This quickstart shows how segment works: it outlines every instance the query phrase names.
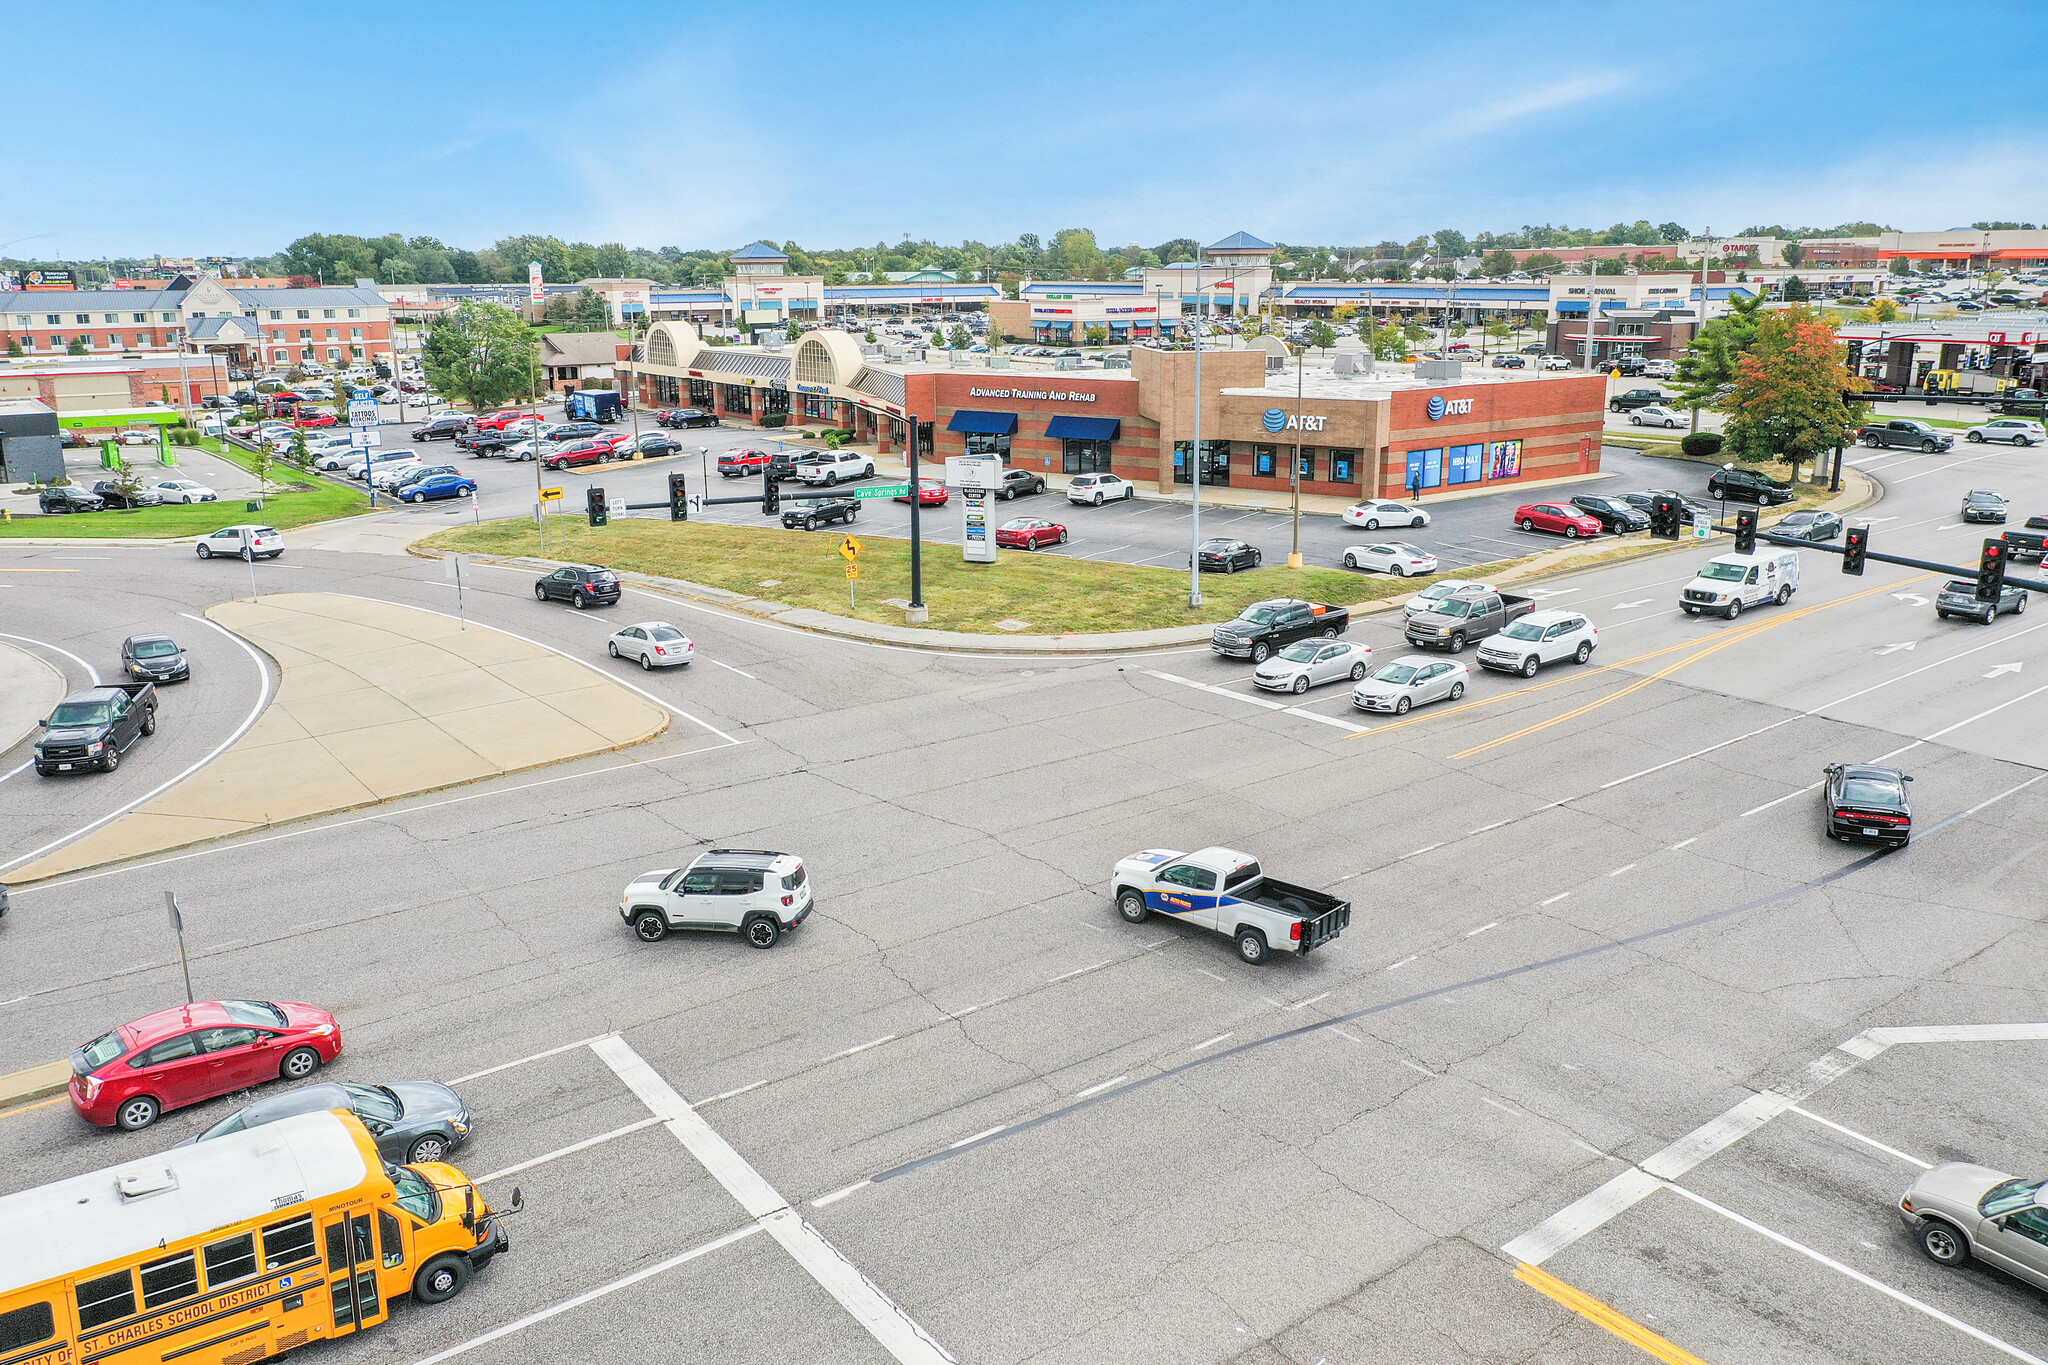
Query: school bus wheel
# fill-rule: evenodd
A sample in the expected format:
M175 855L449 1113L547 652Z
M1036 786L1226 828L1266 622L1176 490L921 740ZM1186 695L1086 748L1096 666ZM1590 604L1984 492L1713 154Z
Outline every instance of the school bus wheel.
M470 1276L470 1267L466 1258L456 1255L444 1255L429 1262L416 1276L412 1292L415 1299L422 1304L437 1304L452 1298L464 1288Z

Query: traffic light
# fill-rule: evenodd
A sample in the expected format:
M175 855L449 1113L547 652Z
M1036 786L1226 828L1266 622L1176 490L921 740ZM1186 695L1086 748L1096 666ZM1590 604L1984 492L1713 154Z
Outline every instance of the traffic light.
M772 470L764 470L764 483L761 512L765 516L773 516L779 513L779 482Z
M1870 531L1868 526L1851 526L1845 531L1842 573L1860 576L1863 572Z
M668 477L669 504L672 521L686 521L688 514L686 478L682 472L671 472Z
M1657 495L1651 508L1651 533L1653 537L1674 540L1680 538L1681 506L1677 499L1665 495Z
M1975 590L1976 600L1996 604L2001 598L2007 564L2007 545L2003 540L1986 538L1983 542Z
M1757 511L1753 509L1742 509L1737 511L1734 544L1735 553L1748 556L1756 551Z
M586 489L587 512L589 525L594 528L608 524L608 510L605 492L601 487L592 486Z

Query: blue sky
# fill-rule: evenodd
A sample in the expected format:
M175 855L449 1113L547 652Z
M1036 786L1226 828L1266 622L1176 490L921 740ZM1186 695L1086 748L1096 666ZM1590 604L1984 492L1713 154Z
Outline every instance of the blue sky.
M911 236L996 241L1084 225L1108 246L1245 230L1285 243L1362 244L1434 230L1674 219L1693 230L1867 219L1932 230L1992 217L2041 221L2044 160L2032 103L2048 38L2048 7L2022 0L1927 4L1718 1L1706 7L1634 3L1288 4L666 4L626 0L604 6L435 0L409 7L192 3L150 5L79 0L66 8L63 40L17 47L0 162L0 240L7 255L269 253L305 231L424 234L472 248L521 231L626 245L730 248L757 237L841 247Z

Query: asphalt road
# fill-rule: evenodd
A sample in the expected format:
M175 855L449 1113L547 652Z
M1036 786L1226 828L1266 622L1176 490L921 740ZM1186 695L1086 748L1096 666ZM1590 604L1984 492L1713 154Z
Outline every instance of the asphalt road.
M1709 1361L1986 1361L2042 1352L2040 1295L1991 1271L1943 1272L1920 1259L1889 1209L1921 1162L1964 1158L2040 1176L2041 1040L1925 1042L1876 1050L1821 1087L1811 1067L1868 1029L2041 1022L2039 859L2048 829L2047 617L1937 622L1922 572L1877 565L1856 579L1809 551L1799 595L1730 623L1680 615L1676 590L1705 552L1687 549L1542 585L1602 627L1594 662L1522 678L1477 676L1466 698L1397 719L1351 712L1338 687L1268 707L1236 664L1199 649L1100 659L967 658L854 644L640 594L592 615L532 601L526 574L480 569L471 618L596 656L618 623L665 615L698 640L698 664L639 681L742 742L685 723L635 749L21 890L1 929L0 1072L45 1061L180 992L160 892L182 893L198 993L317 1001L340 1015L347 1043L336 1079L450 1079L471 1103L478 1131L454 1159L500 1197L524 1188L512 1249L449 1305L401 1308L372 1335L321 1349L336 1361L420 1362L474 1342L463 1360L886 1361L848 1264L955 1358L968 1362L1636 1360L1636 1349L1518 1280L1504 1246L1629 1171L1653 1189L1549 1251L1542 1269ZM1113 860L1140 847L1244 847L1279 874L1350 898L1350 930L1313 956L1248 970L1218 934L1116 918L1105 887ZM40 575L63 551L0 545L10 627L107 665L108 640L246 590L247 571L165 548L113 551L89 573ZM623 882L715 843L801 852L820 897L813 920L766 953L724 937L637 943L615 913ZM223 640L156 737L115 777L0 782L5 861L178 771L245 708L256 674ZM2032 452L1976 448L1936 457L1859 453L1890 491L1872 515L1875 549L1967 562L1983 532L1952 520L1968 485L2048 503ZM5 1191L157 1151L230 1111L224 1099L129 1136L88 1129L61 1103L0 1117ZM1823 763L1886 757L1915 774L1916 842L1890 855L1823 839L1813 785ZM265 586L338 590L444 610L450 590L428 563L307 551L255 568ZM845 1260L762 1234L730 1191L736 1168L654 1125L644 1064ZM1798 1107L1678 1170L1656 1156L1770 1086L1799 1090ZM1388 623L1355 628L1384 661L1407 652ZM914 1360L900 1316L869 1315Z

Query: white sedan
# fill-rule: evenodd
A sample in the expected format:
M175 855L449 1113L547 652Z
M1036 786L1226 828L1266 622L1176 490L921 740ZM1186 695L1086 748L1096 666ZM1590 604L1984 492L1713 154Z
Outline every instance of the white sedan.
M1351 547L1344 550L1341 562L1345 568L1388 572L1401 577L1430 575L1438 570L1438 558L1407 543L1394 542Z
M1405 714L1414 706L1440 700L1456 701L1464 694L1469 677L1469 669L1463 663L1433 659L1423 656L1406 656L1382 668L1370 677L1358 683L1352 693L1352 705L1357 709Z
M644 670L676 665L687 665L693 661L694 643L675 626L661 622L648 622L625 627L614 634L607 643L611 658L635 659Z
M165 503L182 503L189 504L217 500L218 496L216 490L191 480L167 480L152 485L153 490L162 496Z
M1296 642L1258 666L1253 675L1254 685L1266 690L1305 693L1311 686L1347 678L1354 681L1362 680L1369 671L1373 652L1369 644L1317 639Z
M2004 418L1968 429L1964 438L1971 443L1981 443L1989 441L2003 441L2019 446L2030 446L2048 439L2048 433L2040 422L2023 419Z
M1685 424L1686 420L1684 416L1668 408L1657 406L1646 406L1629 412L1629 424L1637 426L1655 426L1670 429L1675 429Z
M145 429L131 429L122 431L118 437L118 444L125 446L143 446L157 444L158 438L156 427Z
M1341 517L1346 524L1360 526L1368 530L1377 530L1383 526L1427 527L1431 521L1431 515L1423 509L1399 502L1368 499L1354 504L1346 508Z

